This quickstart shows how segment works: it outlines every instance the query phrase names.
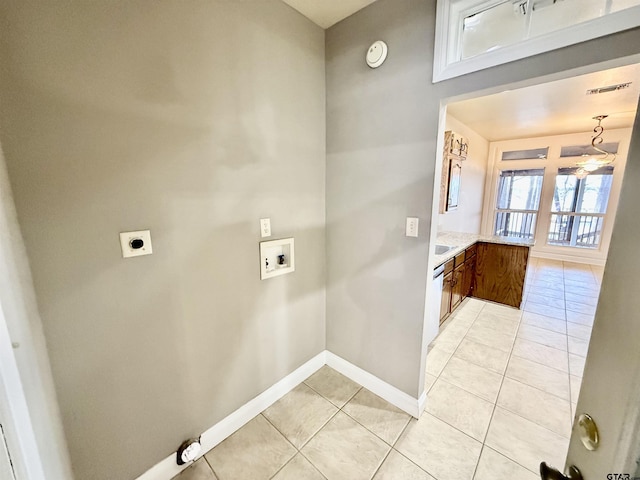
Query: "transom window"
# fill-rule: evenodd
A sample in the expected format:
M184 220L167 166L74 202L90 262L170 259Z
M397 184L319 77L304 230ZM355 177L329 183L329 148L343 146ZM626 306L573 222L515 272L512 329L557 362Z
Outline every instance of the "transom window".
M640 0L437 0L436 38L434 61L434 82L505 63L635 27L640 23Z
M638 0L510 0L497 1L484 1L476 7L477 11L470 11L462 22L462 47L459 52L458 61L532 38L564 29L571 26L599 18L640 4Z

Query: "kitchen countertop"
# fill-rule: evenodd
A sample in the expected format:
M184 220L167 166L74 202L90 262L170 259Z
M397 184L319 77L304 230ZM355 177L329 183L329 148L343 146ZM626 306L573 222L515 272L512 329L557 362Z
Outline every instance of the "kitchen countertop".
M533 247L534 240L515 237L507 237L454 232L438 232L435 244L440 245L453 246L458 247L442 254L434 256L435 261L434 266L437 267L444 263L463 251L470 246L477 242L483 242L499 244Z

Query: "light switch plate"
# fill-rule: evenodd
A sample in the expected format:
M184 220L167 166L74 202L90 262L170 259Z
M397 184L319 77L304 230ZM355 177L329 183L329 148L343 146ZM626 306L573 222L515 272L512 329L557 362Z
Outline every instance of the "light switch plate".
M120 233L120 240L123 258L127 258L132 257L152 254L152 246L150 233L149 229L144 231L140 231L124 232Z
M415 217L407 217L406 222L406 236L409 237L418 237L419 218Z
M271 229L270 218L263 218L265 219L260 219L260 226L261 236L262 238L271 236Z

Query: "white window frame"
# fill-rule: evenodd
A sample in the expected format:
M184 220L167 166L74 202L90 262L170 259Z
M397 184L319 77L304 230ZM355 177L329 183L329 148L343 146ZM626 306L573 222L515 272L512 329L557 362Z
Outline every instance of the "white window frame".
M535 240L540 214L540 207L542 199L542 195L545 186L544 184L546 176L546 171L545 166L536 169L542 170L542 186L538 203L538 209L534 210L518 209L499 209L497 204L498 200L498 194L500 185L501 171L506 171L529 170L531 169L525 166L519 166L521 167L509 168L498 168L495 174L496 178L495 195L493 215L493 222L491 231L491 235L496 235L498 214L501 213L512 213L535 214L536 218L533 233L533 238L530 239ZM513 162L523 162L520 160L506 160L504 164L509 164Z
M555 211L551 210L549 213L549 221L554 215L561 216L570 216L579 221L580 217L591 217L603 219L600 233L600 242L595 246L562 245L551 243L548 238L550 226L547 230L547 236L546 245L559 246L563 246L573 248L580 248L594 250L600 250L602 241L602 232L605 232L606 223L610 215L608 215L609 209L609 201L611 197L611 190L607 200L607 205L604 213L589 213L574 211ZM583 180L578 180L577 187L580 189L575 193L578 197L578 202L580 202L584 194ZM572 227L571 243L575 242L578 232L578 227L574 230ZM612 174L612 190L615 171L615 165L613 165L614 171ZM556 178L560 173L556 171ZM577 161L579 159L575 157L572 157ZM554 195L555 193L555 189L556 185L554 185ZM564 157L567 158L573 158L571 157Z
M542 35L462 60L456 60L462 42L462 26L464 18L473 13L501 3L505 0L437 0L437 7L433 78L434 83L491 67L615 33L640 26L640 6L633 7L553 32Z
M561 146L589 144L592 132L490 142L485 189L481 233L487 235L494 235L495 209L498 190L499 170L515 170L523 168L545 168L545 172L535 234L535 244L532 250L532 256L604 265L609 247L614 222L612 221L617 210L623 176L627 159L631 128L606 130L604 135L607 142L619 142L617 158L614 163L613 181L599 245L598 249L561 246L548 244L548 234L551 218L551 203L558 168L574 166L579 157L560 157ZM516 160L502 160L502 151L540 148L549 147L548 159Z

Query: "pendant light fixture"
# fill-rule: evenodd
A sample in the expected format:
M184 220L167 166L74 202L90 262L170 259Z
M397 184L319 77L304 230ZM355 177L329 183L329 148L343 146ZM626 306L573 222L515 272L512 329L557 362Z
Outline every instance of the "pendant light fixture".
M603 141L602 135L604 131L604 127L602 127L601 122L609 115L599 115L592 118L598 121L598 125L593 130L595 134L592 138L591 145L593 150L599 153L597 153L584 160L577 162L578 169L576 172L576 178L583 179L590 173L602 167L610 164L615 161L616 155L608 152L598 147Z

